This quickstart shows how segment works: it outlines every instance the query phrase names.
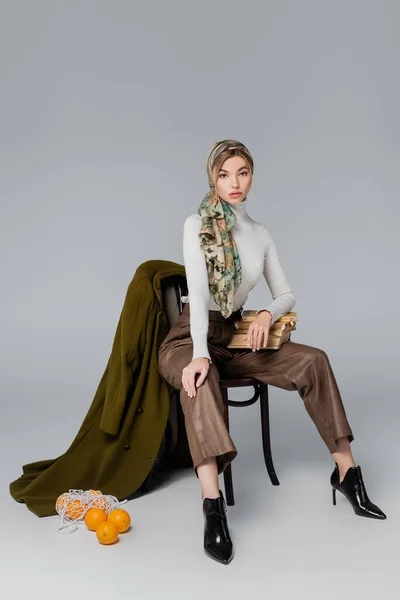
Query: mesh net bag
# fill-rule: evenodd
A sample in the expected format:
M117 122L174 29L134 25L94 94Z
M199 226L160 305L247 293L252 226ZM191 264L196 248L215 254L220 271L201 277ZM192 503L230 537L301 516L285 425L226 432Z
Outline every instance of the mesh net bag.
M70 533L78 528L79 525L84 524L84 519L87 512L92 508L98 508L104 510L107 515L113 510L120 507L120 505L125 504L128 500L119 501L115 496L102 494L101 490L82 490L70 489L69 491L62 494L57 498L56 505L56 510L61 519L61 523L58 529L58 533Z

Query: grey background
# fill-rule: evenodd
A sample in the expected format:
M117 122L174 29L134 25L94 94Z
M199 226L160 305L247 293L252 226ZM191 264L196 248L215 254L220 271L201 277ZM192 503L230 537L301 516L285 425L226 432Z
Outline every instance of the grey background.
M398 598L399 468L397 309L399 290L398 274L399 58L398 24L400 9L397 1L134 2L122 1L0 1L1 303L1 505L7 538L3 548L4 586L12 589L11 598L22 598L27 591L45 597L56 592L58 599L86 591L99 598L130 592L143 598L218 595L266 597L335 598L345 592L355 597L374 598L380 589L385 599ZM208 187L204 164L211 143L228 137L243 140L254 156L255 170L248 211L253 218L267 224L276 241L285 272L297 296L298 328L292 340L323 348L329 355L355 436L352 451L361 466L369 495L389 516L384 523L357 517L343 496L333 508L329 479L334 464L297 394L270 388L273 455L281 486L272 488L263 466L258 406L232 411L232 435L240 452L233 466L236 505L227 513L237 556L227 568L203 556L200 487L191 470L175 474L165 486L128 504L135 528L116 546L105 549L84 529L67 536L57 535L58 517L39 519L7 494L9 482L21 475L21 464L61 455L72 441L88 409L107 361L126 289L138 265L149 258L165 258L182 263L182 229L185 218L196 210ZM260 308L271 295L263 280L250 295L246 308ZM250 389L232 395L245 398Z

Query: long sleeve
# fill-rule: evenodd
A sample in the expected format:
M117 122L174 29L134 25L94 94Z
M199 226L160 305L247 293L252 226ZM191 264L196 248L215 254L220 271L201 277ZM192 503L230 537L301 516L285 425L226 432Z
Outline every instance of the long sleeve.
M190 305L190 332L193 343L193 353L192 360L199 357L206 357L211 363L211 358L208 349L207 339L209 324L209 292L207 268L205 257L200 247L199 232L201 225L201 220L196 214L192 214L186 220L184 224L183 239L183 253Z
M257 314L263 310L268 310L272 315L272 319L271 324L288 312L292 310L295 305L295 295L287 280L280 262L275 242L266 225L264 230L265 240L264 265L263 272L264 276L270 290L273 300L270 304L257 311Z

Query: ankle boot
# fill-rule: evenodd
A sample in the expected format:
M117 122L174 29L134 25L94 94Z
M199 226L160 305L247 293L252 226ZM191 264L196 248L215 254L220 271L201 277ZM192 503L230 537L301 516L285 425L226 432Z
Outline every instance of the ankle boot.
M331 480L333 499L333 504L336 505L336 491L340 491L350 502L355 513L360 516L378 519L386 519L386 515L374 504L369 500L363 480L360 466L352 467L348 469L341 484L340 481L340 475L337 463L335 463L335 468L331 476Z
M204 525L204 551L207 556L223 564L227 564L233 559L233 547L228 528L226 513L226 504L221 490L219 490L220 495L217 499L204 498L203 503Z

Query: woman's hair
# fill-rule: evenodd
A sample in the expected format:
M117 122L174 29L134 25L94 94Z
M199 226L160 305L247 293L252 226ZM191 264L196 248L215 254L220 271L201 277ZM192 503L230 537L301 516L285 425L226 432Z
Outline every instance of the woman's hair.
M233 156L241 156L245 161L252 174L254 173L254 164L253 159L250 153L244 145L234 140L226 140L226 142L229 142L228 148L223 149L217 156L213 162L210 166L212 170L212 174L213 180L209 183L214 183L215 178L223 164L227 159ZM215 143L214 147L217 145Z

